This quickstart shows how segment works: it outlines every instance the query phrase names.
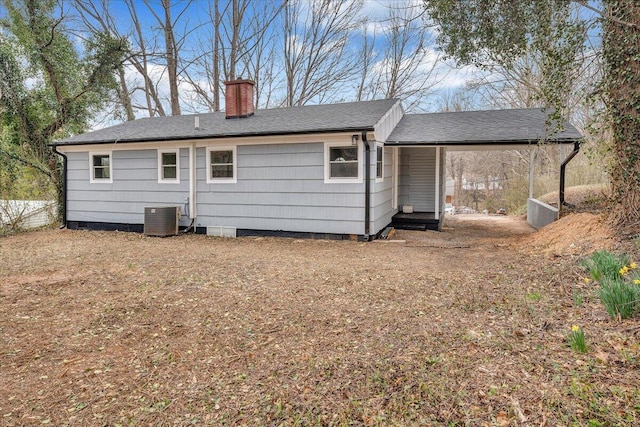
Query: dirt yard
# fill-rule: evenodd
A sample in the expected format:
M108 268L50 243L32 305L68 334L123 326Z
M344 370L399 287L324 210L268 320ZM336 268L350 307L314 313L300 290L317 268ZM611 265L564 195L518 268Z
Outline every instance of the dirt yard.
M222 239L191 235L160 239L130 233L47 230L0 238L0 425L139 426L153 425L342 426L422 426L426 425L515 426L635 426L640 425L640 319L619 322L609 319L592 286L584 282L579 260L601 246L626 251L636 260L640 258L631 244L622 248L596 214L573 214L536 233L520 220L509 217L449 216L443 232L398 232L392 241L361 242L262 238ZM565 339L574 324L584 328L590 352L578 356Z

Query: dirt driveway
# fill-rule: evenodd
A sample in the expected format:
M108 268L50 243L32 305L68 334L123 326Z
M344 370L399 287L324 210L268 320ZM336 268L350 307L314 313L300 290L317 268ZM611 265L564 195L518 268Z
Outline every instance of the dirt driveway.
M441 232L421 232L401 230L397 230L394 240L407 240L411 245L420 242L426 246L441 247L468 247L474 245L485 244L494 245L503 240L507 243L514 243L518 237L527 235L536 231L523 218L517 217L498 215L470 214L461 214L457 215L447 215Z
M362 242L260 238L220 239L190 235L161 239L129 233L55 230L27 233L0 239L0 424L10 426L35 425L366 425L581 425L594 420L605 425L638 425L640 401L639 341L630 324L622 326L608 319L588 285L583 282L576 257L550 257L525 250L528 230L502 217L491 218L490 229L478 227L485 219L463 216L448 219L443 233L399 232L396 238L405 242ZM581 324L587 332L592 353L577 357L564 341L572 324Z

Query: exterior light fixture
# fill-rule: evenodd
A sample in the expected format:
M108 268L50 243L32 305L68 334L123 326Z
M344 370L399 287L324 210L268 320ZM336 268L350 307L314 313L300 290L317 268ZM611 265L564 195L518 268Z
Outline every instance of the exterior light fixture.
M356 134L352 135L351 140L352 145L357 145L358 140L358 136L359 135Z

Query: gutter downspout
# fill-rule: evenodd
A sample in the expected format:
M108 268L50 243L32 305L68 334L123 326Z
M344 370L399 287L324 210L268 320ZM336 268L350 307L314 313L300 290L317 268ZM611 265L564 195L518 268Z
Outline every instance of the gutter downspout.
M65 228L67 225L67 173L68 169L67 167L68 159L66 155L58 150L56 145L51 145L53 152L63 158L63 171L62 194L62 223L60 228Z
M560 215L563 206L568 205L565 201L565 173L566 166L578 153L580 149L580 142L576 141L574 144L574 149L567 157L562 163L560 169L560 182L559 195L558 214Z
M197 215L196 206L196 192L197 194L196 186L197 182L196 179L196 146L195 141L189 148L189 194L190 202L189 211L190 219L195 220Z
M362 131L361 135L365 150L365 209L364 222L365 220L364 238L365 242L370 240L370 171L370 151L371 151L369 143L367 139L367 131Z
M196 151L197 147L195 142L193 142L189 147L189 217L191 220L190 224L184 231L184 233L191 232L189 231L195 232L195 220L197 216L196 205L197 184L196 171L196 165L197 155Z

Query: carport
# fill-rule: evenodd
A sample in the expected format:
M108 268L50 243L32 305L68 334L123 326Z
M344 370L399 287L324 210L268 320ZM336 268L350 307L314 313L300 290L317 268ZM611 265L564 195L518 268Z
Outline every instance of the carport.
M583 138L579 131L567 121L558 126L543 109L510 109L478 111L433 113L405 115L387 139L385 146L394 148L394 206L398 206L399 211L393 218L392 225L397 228L425 229L440 230L444 218L446 171L446 151L501 150L529 150L532 160L535 155L537 148L545 144L570 144L574 149L563 159L558 180L559 195L558 208L547 205L533 198L534 161L530 162L529 198L527 204L527 221L537 229L558 218L559 210L564 203L565 170L568 163L578 152Z

